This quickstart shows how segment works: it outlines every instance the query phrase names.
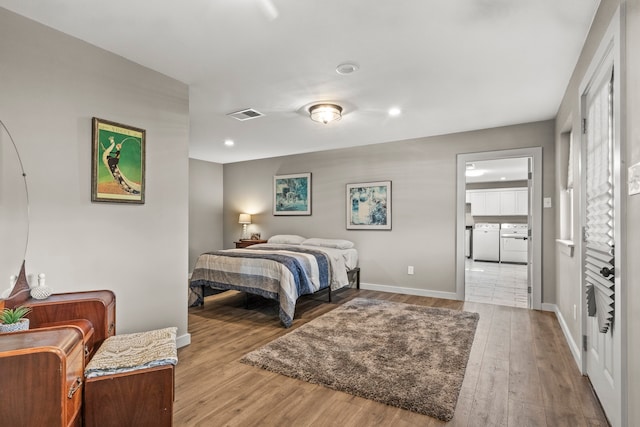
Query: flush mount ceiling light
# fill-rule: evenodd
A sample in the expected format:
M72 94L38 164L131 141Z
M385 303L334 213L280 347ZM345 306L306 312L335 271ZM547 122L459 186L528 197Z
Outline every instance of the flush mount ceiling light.
M400 115L401 113L401 109L397 107L393 107L388 110L388 115L392 117L396 117Z
M465 176L468 177L477 177L481 176L485 174L485 171L483 170L479 170L467 169L465 173Z
M343 108L337 104L327 103L319 103L313 105L309 107L308 111L312 120L320 123L327 124L333 121L337 121L342 118L342 114Z

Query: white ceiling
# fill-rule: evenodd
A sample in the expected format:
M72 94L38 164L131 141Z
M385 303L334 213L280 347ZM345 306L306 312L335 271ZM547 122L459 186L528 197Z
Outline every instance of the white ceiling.
M467 171L471 170L483 173L479 176L466 176L466 183L494 182L502 182L527 180L528 176L528 158L512 158L481 161L467 162Z
M600 0L404 0L400 1L340 0L307 1L297 0L47 0L0 0L0 6L35 20L189 84L190 90L190 157L222 163L392 141L549 119L554 118ZM336 101L344 107L344 119L326 126L309 120L303 107L324 100ZM242 122L225 115L246 108L254 108L266 116ZM335 66L348 61L357 63L361 70L349 75L338 75ZM403 109L400 117L388 117L387 110L393 106ZM234 139L235 147L225 147L224 139Z

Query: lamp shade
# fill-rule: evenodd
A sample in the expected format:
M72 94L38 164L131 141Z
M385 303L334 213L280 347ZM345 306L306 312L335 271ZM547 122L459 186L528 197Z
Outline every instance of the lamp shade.
M251 224L251 215L249 214L240 214L239 217L238 223L241 224Z

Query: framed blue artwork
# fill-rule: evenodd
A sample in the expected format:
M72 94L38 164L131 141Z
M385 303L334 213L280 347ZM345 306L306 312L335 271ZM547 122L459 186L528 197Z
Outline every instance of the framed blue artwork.
M347 184L346 189L346 217L347 229L362 230L391 230L391 181L381 181L377 182Z
M300 174L280 175L274 176L273 215L311 215L311 173L298 173Z

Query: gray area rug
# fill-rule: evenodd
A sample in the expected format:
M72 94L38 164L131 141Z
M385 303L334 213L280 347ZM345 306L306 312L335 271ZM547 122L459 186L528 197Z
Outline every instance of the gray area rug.
M447 421L453 417L463 379L479 316L474 313L369 299L356 298L254 351L244 356L240 361L281 374Z

